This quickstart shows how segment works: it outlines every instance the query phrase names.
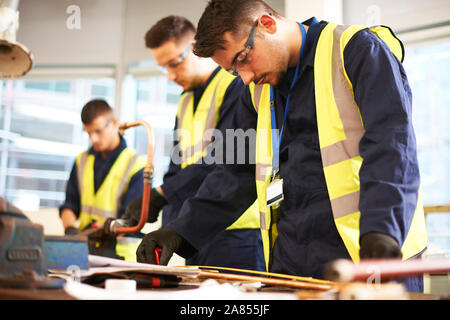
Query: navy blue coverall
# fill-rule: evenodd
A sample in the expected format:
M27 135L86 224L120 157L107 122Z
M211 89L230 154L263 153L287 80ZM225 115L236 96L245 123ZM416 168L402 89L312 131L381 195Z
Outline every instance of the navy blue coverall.
M411 91L402 65L392 54L387 46L366 28L356 33L349 42L344 52L345 69L353 85L355 100L359 107L366 132L360 142L360 154L364 160L360 171L361 195L359 206L361 214L360 225L360 236L370 232L379 232L392 236L402 246L411 222L403 213L415 209L410 206L416 203L418 186L420 182L417 157L415 136L411 121ZM316 114L314 80L314 59L317 40L326 23L312 18L303 23L309 25L298 78L291 91L289 111L283 134L280 155L280 175L284 180L284 199L281 205L281 215L277 228L279 234L274 246L272 272L323 278L323 266L334 259L350 257L339 235L335 226L324 176L319 145ZM224 166L209 174L195 196L184 203L179 217L166 226L175 231L196 248L201 248L212 236L238 217L229 214L249 206L256 193L254 167L249 164L245 166ZM247 89L239 103L235 126L246 128L256 128L256 113L250 99L250 94ZM295 69L288 69L283 81L275 89L277 128L281 127L287 95ZM409 291L423 291L422 277L411 277L403 281Z
M107 154L103 157L91 147L87 153L92 154L95 156L94 169L94 188L95 192L99 189L114 163L120 154L127 146L125 139L121 135L120 139L120 143L118 147ZM63 208L71 209L75 214L77 218L79 218L81 198L79 192L76 164L74 162L66 187L66 198L64 203L59 208L60 214ZM143 194L143 168L133 175L129 183L128 188L122 199L117 219L120 218L125 212L126 208L131 201Z
M186 265L204 265L240 268L254 270L265 270L261 234L259 229L233 229L219 232L192 257L186 260ZM172 161L172 156L168 171L165 175L161 187L169 202L163 209L162 223L164 227L178 216L184 201L194 196L207 175L214 170L215 164L209 165L203 162L191 165L183 169ZM219 111L219 119L215 128L225 137L225 129L233 129L233 118L236 102L245 90L245 86L240 78L236 78L228 87ZM219 66L212 74L204 85L194 89L194 113L205 89L220 69ZM246 208L236 214L242 214ZM175 146L178 141L174 141Z

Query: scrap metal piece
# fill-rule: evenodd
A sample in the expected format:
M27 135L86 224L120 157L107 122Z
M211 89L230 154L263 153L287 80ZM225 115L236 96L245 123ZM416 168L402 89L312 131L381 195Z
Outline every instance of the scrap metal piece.
M409 299L407 291L403 285L398 283L375 284L357 283L352 283L342 288L338 295L338 300L407 300Z
M371 259L363 260L355 264L351 260L339 259L332 262L327 265L324 271L325 277L330 280L340 282L363 281L372 279L381 280L418 275L426 273L430 274L437 273L450 273L450 259L446 258L438 259L413 259L403 260L396 258L394 259Z

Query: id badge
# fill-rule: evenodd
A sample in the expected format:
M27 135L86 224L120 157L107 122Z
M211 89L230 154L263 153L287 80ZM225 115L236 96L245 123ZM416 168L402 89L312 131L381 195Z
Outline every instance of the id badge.
M283 179L274 179L269 185L266 189L266 194L267 206L269 207L274 206L278 206L279 201L280 202L284 199L283 188Z

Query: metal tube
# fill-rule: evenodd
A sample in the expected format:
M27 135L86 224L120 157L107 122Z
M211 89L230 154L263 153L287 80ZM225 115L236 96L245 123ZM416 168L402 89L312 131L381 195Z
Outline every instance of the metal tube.
M266 277L252 276L233 274L205 271L201 271L199 275L200 278L211 278L227 280L259 282L265 284L276 286L293 287L291 288L307 289L324 290L324 291L338 288L338 285L330 284L313 283L304 281L291 280L268 278Z
M357 281L364 281L368 279L378 278L380 280L388 278L404 277L428 273L429 274L450 273L450 259L435 259L431 258L429 259L412 259L408 260L392 259L380 259L362 260L359 264L355 264L350 260L341 259L331 262L326 268L324 273L326 278L332 281L346 282Z
M144 226L147 221L148 217L148 210L150 202L150 195L152 187L152 181L154 168L153 165L154 145L153 144L153 131L150 125L143 120L139 120L139 121L123 123L118 127L122 134L127 129L133 127L142 125L146 128L148 139L147 158L147 162L143 172L144 178L144 189L143 193L142 202L141 216L139 221L137 225L132 227L119 227L114 229L115 234L130 234L139 232Z

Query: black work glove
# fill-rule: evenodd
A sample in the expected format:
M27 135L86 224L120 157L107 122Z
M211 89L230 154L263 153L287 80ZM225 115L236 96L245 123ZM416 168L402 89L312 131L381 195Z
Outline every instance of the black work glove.
M65 230L65 235L76 235L80 233L80 232L77 228L72 226L68 226Z
M107 235L113 235L115 234L114 229L117 227L126 227L133 226L135 225L128 225L127 222L129 221L121 219L107 218L103 226L103 233Z
M397 258L401 258L402 256L401 250L396 240L392 237L388 235L382 233L374 232L370 232L363 235L360 240L360 259L368 259Z
M142 197L138 197L130 202L126 208L125 212L122 217L118 219L108 218L105 222L103 227L103 231L107 234L114 234L114 229L118 227L133 227L139 224L142 208ZM150 193L150 199L147 222L156 222L158 218L159 213L163 206L168 203L165 197L162 196L156 189L152 189Z
M173 254L176 253L183 257L188 258L194 254L195 250L192 246L173 230L163 228L145 235L136 252L138 262L156 264L155 251L156 248L161 248L160 265L167 265Z
M150 201L148 213L148 222L153 222L157 221L160 210L165 206L168 202L165 197L160 194L157 190L153 188L150 194ZM140 219L142 207L142 197L139 197L130 202L126 209L125 214L120 218L123 220L127 220L126 224L129 226L133 226L137 225Z

